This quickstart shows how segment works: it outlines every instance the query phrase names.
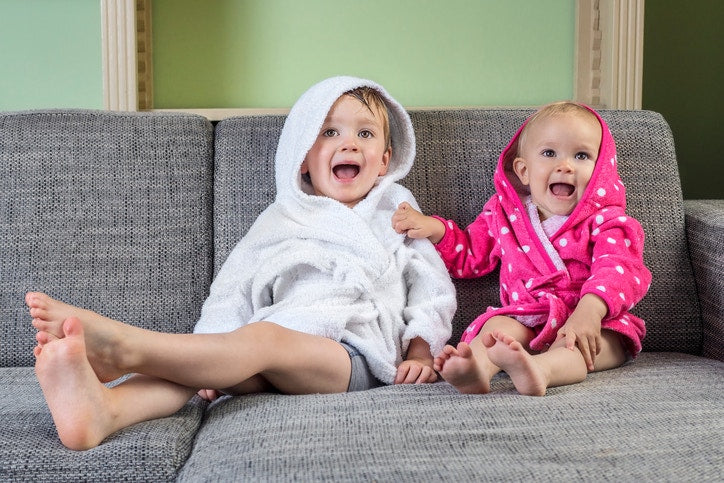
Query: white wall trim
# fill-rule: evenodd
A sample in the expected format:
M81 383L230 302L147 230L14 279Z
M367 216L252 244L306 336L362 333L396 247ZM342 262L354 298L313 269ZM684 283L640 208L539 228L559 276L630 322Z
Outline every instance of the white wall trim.
M644 0L577 0L576 49L574 67L574 99L597 107L621 109L641 109L642 101L644 13Z
M110 110L135 111L152 107L152 64L150 56L150 0L101 0L101 24L104 108Z

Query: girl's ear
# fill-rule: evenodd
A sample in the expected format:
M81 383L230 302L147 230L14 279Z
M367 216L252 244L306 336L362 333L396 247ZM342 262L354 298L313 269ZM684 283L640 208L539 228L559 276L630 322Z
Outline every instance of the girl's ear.
M389 163L391 158L392 148L388 147L384 154L383 153L380 169L378 176L384 176L387 172L389 167Z
M529 183L529 173L527 165L525 159L520 157L516 157L513 161L512 166L514 171L518 177L522 184L527 186Z

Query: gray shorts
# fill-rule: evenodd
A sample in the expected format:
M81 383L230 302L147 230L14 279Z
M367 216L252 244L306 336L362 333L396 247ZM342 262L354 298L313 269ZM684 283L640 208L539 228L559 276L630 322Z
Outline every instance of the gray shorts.
M348 352L351 362L351 370L350 381L348 387L347 392L352 392L370 389L384 385L371 372L364 356L355 348L344 342L339 342Z

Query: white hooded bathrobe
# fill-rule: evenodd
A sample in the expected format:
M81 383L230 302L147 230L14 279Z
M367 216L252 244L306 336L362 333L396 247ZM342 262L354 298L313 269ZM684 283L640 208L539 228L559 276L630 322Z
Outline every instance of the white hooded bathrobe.
M380 86L371 81L347 77L334 77L318 83L301 96L288 115L281 134L275 158L276 199L259 217L230 254L213 282L195 329L197 333L227 332L257 321L273 322L287 328L344 342L356 348L365 356L372 372L380 381L390 384L394 381L397 366L404 358L410 340L420 336L429 344L433 355L438 353L451 335L451 321L456 308L455 291L442 261L429 241L409 239L391 229L391 218L398 205L405 200L417 208L414 196L397 182L409 172L415 156L414 132L407 112ZM361 86L369 86L381 92L389 111L392 153L387 174L380 177L368 196L352 208L330 198L314 195L311 185L301 177L300 168L334 102L346 92Z

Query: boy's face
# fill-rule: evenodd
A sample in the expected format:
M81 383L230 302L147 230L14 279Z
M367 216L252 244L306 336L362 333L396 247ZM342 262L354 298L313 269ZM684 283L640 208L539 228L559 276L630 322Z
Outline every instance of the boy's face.
M342 95L334 104L330 110L317 138L307 155L301 166L301 174L309 174L315 194L328 197L341 202L351 208L364 198L373 187L378 177L386 174L391 154L391 148L386 147L381 115L373 104L372 111L360 101L348 95Z
M600 124L594 116L577 113L556 114L540 120L528 129L519 150L520 156L513 161L514 170L523 184L529 186L533 203L537 206L542 221L554 215L569 215L581 199L593 173L601 141L602 132Z

